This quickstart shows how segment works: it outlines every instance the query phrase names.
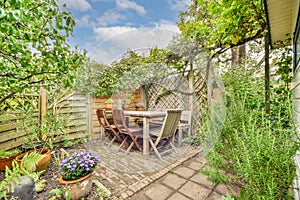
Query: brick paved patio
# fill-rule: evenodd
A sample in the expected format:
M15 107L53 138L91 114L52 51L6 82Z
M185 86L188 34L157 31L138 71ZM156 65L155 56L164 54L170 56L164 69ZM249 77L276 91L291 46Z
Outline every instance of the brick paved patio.
M86 149L97 153L100 157L101 161L98 167L96 168L94 177L100 182L112 193L108 199L130 199L134 200L143 199L147 200L151 199L155 200L164 199L174 199L178 200L183 199L218 199L222 194L231 193L238 194L238 188L227 188L221 185L215 185L208 182L206 180L199 170L205 163L203 156L201 156L199 147L184 146L178 149L179 155L171 154L164 157L164 161L161 161L154 156L156 155L150 155L147 159L139 152L133 151L126 155L121 151L117 152L117 146L109 147L103 144L101 140L94 140L84 144Z

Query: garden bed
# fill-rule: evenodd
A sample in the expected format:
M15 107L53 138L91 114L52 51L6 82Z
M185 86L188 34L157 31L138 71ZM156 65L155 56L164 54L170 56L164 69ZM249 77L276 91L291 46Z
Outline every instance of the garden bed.
M62 187L64 186L59 183L59 179L60 175L58 171L59 157L60 159L62 150L61 152L62 147L61 146L57 146L56 148L52 150L51 159L50 163L46 171L40 178L46 180L46 187L41 192L37 193L36 194L34 199L37 200L42 200L49 199L54 195L49 192L54 189L64 188ZM88 195L84 198L89 200L95 199L99 199L102 194L103 196L103 192L100 191L95 183L92 183L92 188ZM93 179L97 179L103 185L111 191L113 189L109 183L109 182L99 176L95 177L94 175ZM84 147L80 145L75 147L69 148L63 148L67 153L79 151L77 150L79 149L84 149ZM0 174L0 181L2 181L3 180L5 176L5 172L1 171ZM96 169L97 171L101 171L101 166L98 165ZM96 173L95 171L94 174Z

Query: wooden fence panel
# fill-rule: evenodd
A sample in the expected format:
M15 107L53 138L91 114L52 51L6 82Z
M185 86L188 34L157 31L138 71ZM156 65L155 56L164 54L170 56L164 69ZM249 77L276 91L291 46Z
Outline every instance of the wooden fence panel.
M41 111L46 104L38 101L41 99L48 99L47 105L47 112L55 110L59 116L66 117L67 121L63 129L65 137L69 140L74 140L88 137L90 136L87 129L87 122L88 116L87 109L86 96L84 95L77 94L65 92L61 92L65 95L65 97L55 98L52 96L56 96L55 92L50 92L47 97L39 98L39 95L35 94L27 95L24 99L15 97L10 101L9 100L1 107L6 109L0 113L0 149L4 150L8 150L19 147L27 141L26 138L27 134L22 124L22 116L20 111L18 111L18 107L21 107L25 105L31 105L35 111L32 116L27 116L43 120L43 118L39 115L44 114L45 111ZM56 142L61 142L61 139L57 139ZM44 93L46 91L41 89L41 93ZM19 105L15 103L19 101ZM26 102L30 102L30 104L26 104ZM30 99L26 97L30 97L31 101ZM56 92L60 92L59 90Z

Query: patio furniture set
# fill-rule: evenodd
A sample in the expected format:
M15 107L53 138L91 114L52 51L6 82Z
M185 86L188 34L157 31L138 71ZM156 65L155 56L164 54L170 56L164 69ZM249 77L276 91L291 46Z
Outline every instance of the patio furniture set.
M181 130L186 129L189 136L191 133L191 111L184 111L177 109L169 109L166 111L133 111L117 109L108 110L102 109L98 109L96 112L98 120L105 133L104 143L110 146L114 143L118 143L118 150L125 151L125 155L133 149L140 151L147 157L149 156L150 152L154 151L157 157L162 161L162 155L169 152L177 152L174 142L175 134L176 132L178 135L178 145L181 145L183 132ZM129 126L129 117L141 118L142 123L141 127L137 124Z

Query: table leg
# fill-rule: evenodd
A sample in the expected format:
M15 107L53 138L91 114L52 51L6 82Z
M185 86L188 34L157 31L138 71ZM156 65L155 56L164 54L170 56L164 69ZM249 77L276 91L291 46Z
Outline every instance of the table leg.
M149 118L143 117L143 153L145 156L149 156L149 139L150 141L149 134Z

